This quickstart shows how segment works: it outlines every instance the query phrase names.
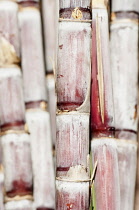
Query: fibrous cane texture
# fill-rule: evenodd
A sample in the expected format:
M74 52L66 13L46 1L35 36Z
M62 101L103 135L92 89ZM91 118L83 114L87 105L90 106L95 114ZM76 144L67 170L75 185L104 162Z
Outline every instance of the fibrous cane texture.
M47 123L51 120L50 119L49 113L38 109L39 110L33 111L27 111L26 114L27 121L29 128L31 140L31 144L32 160L34 180L34 197L35 203L34 201L35 208L39 208L37 209L43 208L47 208L54 209L55 205L55 198L54 171L53 163L52 150L51 134L50 129L50 123Z
M55 90L55 82L54 75L52 74L48 74L46 77L46 85L48 92L48 110L50 114L51 130L52 135L52 139L53 147L55 147L56 137L56 102L57 100Z
M2 150L3 154L3 161L5 177L5 186L6 196L10 198L12 198L18 195L19 196L32 195L32 169L31 164L30 145L29 138L28 134L22 134L8 134L1 137Z
M3 131L11 129L18 129L22 130L24 129L25 117L25 110L23 100L22 80L22 77L20 68L16 67L10 67L6 68L0 68L0 98L3 100L0 100L0 115L1 123L0 121L1 127L1 131Z
M49 73L49 72L52 73L55 67L56 51L56 22L59 20L56 20L56 0L42 0L42 6L43 20L44 32L45 50L45 54L46 68L46 72Z
M119 180L117 152L117 147L116 142L114 138L94 138L91 145L93 157L93 163L95 164L96 160L98 162L95 180L96 201L96 206L97 210L103 210L101 209L109 210L113 210L120 209L120 205L119 198L120 194L119 187Z
M38 210L45 209L54 209L55 205L55 200L54 196L55 192L54 183L54 169L52 157L52 147L50 125L50 119L49 114L47 111L47 101L45 78L45 74L44 63L42 39L41 22L41 17L39 9L39 5L32 0L32 3L28 2L22 1L20 5L19 17L20 29L21 45L22 65L24 85L24 93L27 112L26 114L27 120L29 127L31 143L31 150L33 170L34 180L34 193L33 191L34 198L34 202L33 207ZM31 59L34 62L30 62Z
M138 89L137 85L138 81L138 16L137 12L139 11L138 2L136 1L126 1L122 2L112 0L112 12L111 33L111 62L113 82L114 103L115 111L115 116L116 138L118 138L117 144L118 148L118 159L119 165L120 183L121 201L120 208L123 210L128 210L134 209L134 202L135 182L137 150L137 121L138 123L137 114L137 101Z
M114 129L115 131L114 116L113 102L112 85L110 64L109 45L108 22L107 1L103 1L92 1L92 50L92 73L91 96L91 136L92 140L91 145L93 163L98 162L97 166L96 175L94 182L96 198L96 210L115 210L120 209L120 194L119 179L118 162L116 142L114 138Z
M25 122L25 112L24 104L22 86L22 78L20 69L19 65L20 61L20 47L18 31L18 20L17 18L18 6L15 1L5 0L7 1L0 1L0 17L1 21L0 26L0 112L1 124L0 122L1 130L1 138L2 152L3 156L2 158L2 162L4 169L4 175L5 177L4 182L5 196L4 200L6 204L5 205L5 209L21 209L21 205L24 210L31 209L31 207L27 206L25 200L29 200L32 199L32 173L29 136L25 132L24 128ZM23 200L19 206L19 200ZM29 202L32 203L32 201Z
M41 24L40 13L38 9L33 7L26 7L22 9L19 13L20 32L21 44L22 64L21 62L23 73L24 94L25 101L26 103L36 101L42 100L46 101L46 96L45 75L44 67L43 54L42 41Z
M77 1L71 2L63 0L59 2L59 30L58 39L57 82L56 86L57 90L57 115L56 152L56 208L57 210L64 209L64 210L71 209L81 209L85 210L89 209L89 174L87 164L87 156L89 152L89 109L90 101L89 103L90 87L90 72L91 62L90 58L91 44L91 25L90 21L91 17L90 5L90 1ZM80 176L82 173L82 179Z

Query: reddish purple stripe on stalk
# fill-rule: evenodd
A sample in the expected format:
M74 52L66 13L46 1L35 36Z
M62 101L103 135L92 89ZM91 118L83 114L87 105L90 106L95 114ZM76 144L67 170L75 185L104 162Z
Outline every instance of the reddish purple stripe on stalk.
M39 8L39 2L32 0L26 1L22 0L19 2L18 0L18 4L22 6L23 7L34 7Z
M56 104L58 105L57 106L60 110L64 111L65 110L72 111L76 110L76 108L80 107L82 103L74 102L60 102Z
M137 134L137 131L132 130L128 129L118 129L114 130L117 131L122 132L120 131L128 132L132 133Z
M115 19L120 19L124 18L125 20L125 18L132 19L138 19L139 13L135 11L120 11L118 12L114 12L114 19L117 18ZM113 19L113 16L112 17Z
M104 128L94 129L93 133L93 137L99 137L97 138L102 137L109 137L107 136L111 137L109 136L113 137L115 133L115 128L113 127L105 127L107 128L102 127Z
M106 91L105 87L109 81L106 81L105 74L106 68L105 70L103 66L103 78L104 88L103 93L104 101L104 105L103 110L104 108L104 114L101 113L100 100L99 90L98 75L97 56L97 44L96 40L97 40L96 24L96 20L94 19L92 23L93 32L92 35L92 70L91 89L91 129L93 132L93 137L102 137L109 136L113 137L115 128L113 126L113 121L114 119L111 113L109 113L109 107L107 107L106 95ZM110 97L112 97L112 94L110 94L109 100L114 100ZM104 118L104 122L102 119L102 114ZM109 91L112 92L112 90Z
M7 123L0 126L1 127L1 131L5 131L13 128L15 129L16 126L16 130L21 130L22 129L23 131L24 127L25 121L14 121L16 122Z
M56 171L69 171L70 167L57 167Z
M39 108L40 108L40 105L42 102L47 103L46 101L40 100L38 101L32 101L25 103L25 105L26 109Z
M12 198L13 197L18 196L16 195L23 196L28 195L32 195L33 190L33 186L31 184L31 186L27 183L22 180L18 180L20 181L13 181L12 186L12 190L7 192L6 193L7 196Z

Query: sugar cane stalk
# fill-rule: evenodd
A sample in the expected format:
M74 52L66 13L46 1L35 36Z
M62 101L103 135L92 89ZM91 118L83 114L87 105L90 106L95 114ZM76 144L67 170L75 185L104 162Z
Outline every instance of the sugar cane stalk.
M31 138L31 151L33 163L34 187L34 208L38 210L46 209L53 210L55 206L55 200L54 196L55 192L54 185L54 171L52 155L52 146L50 128L50 118L47 109L46 87L45 82L45 76L44 63L42 41L42 37L41 20L39 6L39 1L35 0L30 2L30 1L19 0L19 17L20 29L21 47L22 61L21 61L23 73L24 89L24 94L27 113L26 111L26 115L28 124Z
M114 210L120 209L120 195L119 184L118 163L116 147L116 142L114 138L114 122L113 99L112 90L111 73L110 64L109 47L108 24L108 18L107 5L108 1L99 1L93 0L92 3L92 66L92 74L91 97L91 136L92 140L91 145L93 161L95 163L97 160L98 162L95 180L96 206L96 210L105 210L109 209Z
M56 134L56 101L55 84L55 80L54 73L55 75L56 58L56 40L57 22L58 22L56 12L57 7L56 0L43 0L42 3L42 7L43 23L44 33L45 53L46 73L46 84L48 92L48 109L50 113L51 124L52 140L53 144L53 148L55 148Z
M119 168L120 180L121 202L121 209L123 210L134 209L134 198L135 184L137 156L137 94L138 86L137 88L138 76L138 19L139 5L137 0L123 2L112 0L112 11L111 34L111 62L113 81L114 104L115 108L115 118L116 134L118 149L118 156Z
M89 209L89 174L87 168L87 156L89 152L89 110L90 80L90 52L91 30L91 19L90 0L84 1L71 1L61 0L59 3L59 27L58 44L57 89L57 125L56 148L56 199L56 210L64 209L62 210L73 209L81 209L85 210Z
M0 25L0 65L0 107L1 129L1 137L2 153L3 155L2 160L4 168L5 182L4 186L5 188L5 209L8 210L18 209L23 210L27 209L30 210L32 207L32 172L30 150L30 146L29 137L24 128L25 122L24 104L22 86L22 82L20 69L19 65L20 59L20 49L18 35L18 29L17 16L18 8L17 4L13 1L9 1L0 1L0 18L2 21ZM24 205L27 201L28 205ZM18 203L20 202L20 208Z

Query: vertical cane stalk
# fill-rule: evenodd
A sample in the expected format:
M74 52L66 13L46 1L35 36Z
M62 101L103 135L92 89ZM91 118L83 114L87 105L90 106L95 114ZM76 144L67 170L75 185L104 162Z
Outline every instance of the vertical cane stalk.
M94 164L97 160L98 162L95 180L96 204L96 210L108 209L115 210L120 209L119 181L118 176L118 163L116 147L116 142L114 138L114 122L113 99L112 91L111 72L110 65L109 46L108 23L107 1L97 1L93 0L92 3L92 66L92 74L91 97L91 134L92 140L91 145L93 160Z
M121 209L131 210L134 209L134 198L135 184L137 157L137 92L138 88L137 84L138 80L138 18L139 6L138 1L118 1L112 0L112 9L111 36L111 62L113 81L114 104L115 110L115 120L116 132L115 132L117 140L119 169L120 179L121 203Z
M43 0L42 3L42 9L43 23L44 33L45 53L46 73L46 84L48 92L48 107L50 114L51 126L52 136L53 148L55 148L56 134L56 102L55 83L55 77L56 57L56 39L57 21L58 23L56 12L56 7L57 5L56 0Z
M5 205L5 209L8 210L18 209L23 210L27 209L30 210L32 207L32 172L30 150L30 146L29 137L24 128L25 124L25 112L23 96L22 83L21 73L19 64L20 60L20 49L18 31L18 23L17 19L18 5L13 1L9 1L0 1L0 17L1 21L0 28L0 89L0 112L1 124L0 122L1 132L2 158L4 168L4 172L5 180L4 178L5 198L4 197ZM28 203L25 205L23 204Z
M19 19L20 27L21 49L22 60L21 62L23 73L24 91L24 95L26 107L26 113L27 121L29 128L31 140L31 146L32 162L34 181L34 208L38 210L42 210L48 209L53 210L55 206L55 200L54 196L55 192L54 185L54 171L52 155L52 147L50 125L50 120L49 113L47 107L47 100L45 80L45 75L44 62L42 41L42 37L41 20L39 6L39 1L29 1L19 0Z
M59 33L58 38L57 83L57 125L56 148L56 199L56 210L65 209L63 210L72 209L81 209L85 210L89 209L89 171L87 165L87 156L89 152L89 106L90 102L89 98L90 92L90 52L91 30L91 19L90 0L84 1L76 1L72 2L64 0L60 0L59 3Z

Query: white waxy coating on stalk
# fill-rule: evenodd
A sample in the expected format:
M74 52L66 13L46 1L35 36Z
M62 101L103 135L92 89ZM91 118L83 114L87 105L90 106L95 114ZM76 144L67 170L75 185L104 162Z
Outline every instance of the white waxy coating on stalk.
M90 0L72 0L74 1L66 0L60 0L59 7L60 5L60 9L65 8L71 8L69 7L73 8L78 7L89 8L90 6Z
M78 165L74 166L70 167L70 168L67 173L65 177L64 175L62 178L68 181L68 180L72 180L74 183L74 181L78 181L89 180L89 175L85 168L84 167L80 165Z
M124 11L132 11L139 12L139 4L138 0L121 0L123 1L119 0L113 0L112 3L112 10L113 12Z
M57 197L56 204L57 210L67 210L70 206L71 208L72 209L81 209L86 210L84 209L89 209L89 203L87 198L89 197L89 183L90 185L89 178L88 173L87 173L85 168L80 165L76 165L78 166L71 167L67 173L66 176L61 177L61 180L56 180ZM86 182L82 181L85 180L86 180ZM80 182L75 182L78 181ZM72 183L71 181L72 179Z
M87 84L90 82L90 71L91 67L90 56L91 30L90 23L63 22L59 22L59 40L58 59L57 82L58 98L58 102L63 102L65 101L71 103L69 102L83 103L86 97L89 88L91 87Z
M41 21L40 14L39 10L30 8L31 9L25 10L21 10L19 13L20 34L21 42L22 65L23 75L24 88L24 92L25 102L35 101L42 100L46 100L46 96L45 75L44 65L43 54L42 40L41 25Z
M56 0L44 0L42 1L43 19L44 24L45 46L45 50L46 68L47 72L52 72L54 69L55 65L55 61L56 45Z
M69 167L77 165L83 165L85 168L87 165L87 156L89 152L89 114L82 114L74 112L69 112L72 114L61 114L57 115L57 138L56 145L57 151L56 149L57 159L57 167ZM58 172L59 174L64 172Z
M118 162L119 168L120 186L121 198L121 202L120 209L123 210L130 210L134 208L134 201L135 183L136 176L137 158L137 145L131 143L125 142L123 142L119 140L120 141L117 141Z
M25 134L21 133L23 134L8 134L1 137L2 151L3 157L3 161L5 180L5 186L6 192L9 191L13 190L13 182L15 181L20 181L21 180L28 184L27 185L31 187L32 185L32 167L31 163L30 146L29 138L28 134Z
M120 190L119 181L118 161L117 152L117 147L116 142L114 138L100 138L96 139L94 138L91 143L93 161L94 165L96 161L98 162L97 167L97 169L95 179L95 184L96 202L96 206L97 210L100 210L105 209L105 210L109 209L115 210L120 209L120 193L119 188Z
M5 204L5 210L32 210L32 202L27 200L22 200L20 201L12 201Z
M52 144L51 140L50 123L50 119L49 114L50 113L39 110L34 111L28 111L26 114L27 121L30 133L31 141L32 165L33 164L34 186L34 204L36 208L41 206L49 208L54 208L55 202L54 193L55 195L54 176L53 160L52 155Z
M12 68L0 68L0 116L1 124L10 123L16 121L24 121L24 101L22 87L22 77L20 69L18 68L10 67Z
M4 210L4 174L1 170L0 172L0 209L3 210Z
M47 75L46 79L46 83L48 94L48 109L50 113L51 128L52 136L52 141L55 146L56 136L56 100L55 85L55 81L54 76L52 73L51 75Z
M135 23L130 21L126 21L122 20L123 21L115 21L115 22L111 24L111 63L113 82L113 93L114 97L115 115L115 125L116 129L127 129L137 131L137 96L138 68L138 25Z
M17 55L20 56L19 38L18 33L18 23L17 18L18 6L15 2L11 1L9 1L3 0L5 1L0 1L0 17L1 21L0 28L0 36L1 36L7 40L14 48Z

